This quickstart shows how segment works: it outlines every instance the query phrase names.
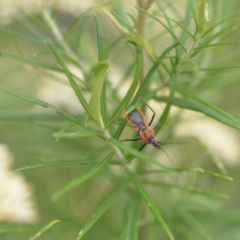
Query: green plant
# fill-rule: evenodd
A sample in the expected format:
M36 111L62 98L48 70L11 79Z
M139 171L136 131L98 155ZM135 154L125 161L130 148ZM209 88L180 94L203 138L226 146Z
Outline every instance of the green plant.
M236 0L224 2L217 8L213 1L209 7L207 1L183 1L184 6L177 8L176 3L138 0L135 14L127 14L122 3L118 1L99 2L73 20L65 34L56 10L43 8L38 16L30 16L20 19L11 26L1 28L1 33L13 38L20 54L1 51L2 60L13 60L19 64L10 67L19 71L19 66L31 65L34 72L28 71L27 75L34 75L34 81L13 77L0 89L4 93L15 97L20 101L10 104L13 98L4 99L6 111L0 115L1 120L12 120L18 125L9 129L6 135L15 132L14 139L5 138L20 161L16 164L17 172L26 170L26 176L33 182L37 192L36 199L43 217L39 224L33 225L3 224L0 228L5 234L6 239L23 239L30 236L34 239L42 236L47 239L236 239L240 234L237 225L240 219L234 213L225 211L225 200L228 196L224 188L205 187L210 182L224 182L228 187L231 183L227 171L219 158L211 147L195 139L174 136L176 129L181 123L184 110L195 111L235 129L240 130L240 122L236 117L237 101L232 100L231 108L227 108L219 99L225 95L220 92L232 87L239 88L239 66L236 62L240 50L235 48L240 42L235 40L240 21L239 12L234 10L238 4ZM169 167L162 162L163 152L158 153L150 146L143 152L138 152L139 142L132 144L121 142L125 121L121 121L125 107L131 104L131 110L142 105L141 99L157 103L155 110L158 116L156 133L161 132L163 142L193 141L201 148L181 144ZM69 109L56 106L45 99L38 99L34 94L43 83L42 75L58 78L65 76L68 81L60 80L64 86L70 85L81 106L80 112L70 113ZM50 109L52 113L44 112L40 113L28 110L33 106L25 105L20 100ZM230 228L232 232L217 234L222 226ZM114 70L114 65L123 72L119 81ZM177 114L170 115L172 106L176 106L178 110ZM124 95L119 91L124 85L128 85ZM132 156L136 157L130 164L124 164ZM82 75L74 74L74 67L80 71ZM27 128L28 121L33 122L33 127ZM13 123L5 122L3 128L9 126ZM114 123L121 120L119 126ZM12 50L15 45L9 44ZM27 151L22 150L29 145ZM222 214L220 219L216 214ZM164 108L160 104L165 103Z

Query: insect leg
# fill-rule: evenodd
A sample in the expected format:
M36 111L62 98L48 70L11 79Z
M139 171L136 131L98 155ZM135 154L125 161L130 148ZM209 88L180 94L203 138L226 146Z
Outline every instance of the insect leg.
M155 117L155 113L153 109L147 104L146 104L153 113L152 117L148 125L149 127L151 125Z
M135 157L134 155L133 157L129 159L129 160L124 163L125 164L126 164L132 161ZM140 151L145 147L147 143L145 143L140 147L139 151Z
M151 110L153 114L151 119L148 125L149 127L151 125L155 117L155 112L147 103L142 100L141 101L146 104L147 107Z
M139 135L140 129L139 128L137 135L138 137Z
M135 139L129 139L119 140L122 141L137 141L141 139L142 138L137 138Z
M139 148L139 152L148 144L146 143L145 143Z

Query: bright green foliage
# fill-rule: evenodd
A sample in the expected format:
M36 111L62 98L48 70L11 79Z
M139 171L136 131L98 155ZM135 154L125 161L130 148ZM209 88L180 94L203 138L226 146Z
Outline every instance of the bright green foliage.
M240 92L239 36L240 20L239 2L235 0L218 2L204 0L158 1L138 0L135 6L123 1L93 1L93 5L86 10L81 0L69 9L80 9L77 15L70 14L67 5L64 13L55 6L42 6L38 15L30 13L13 20L11 24L0 27L1 40L0 44L1 72L1 105L0 120L1 142L8 145L15 159L12 174L24 174L35 190L35 198L41 218L38 223L30 225L22 223L0 223L1 239L62 239L87 239L135 240L140 239L157 240L161 239L208 240L240 239L240 222L238 184L239 180L238 167L239 152L234 155L234 145L222 144L224 130L239 140L240 120L239 114ZM128 112L140 106L150 121L150 112L144 102L151 106L156 114L153 124L157 139L163 143L163 150L158 151L149 145L139 153L143 141L123 142L122 139L138 138L135 131L125 124L124 111L129 105ZM198 121L203 125L193 131L189 126ZM211 123L214 132L208 131L205 122ZM196 132L205 134L204 140ZM228 164L231 159L237 166ZM178 134L183 127L185 134ZM168 143L180 143L169 147ZM134 156L133 161L125 163ZM227 155L221 153L226 149Z

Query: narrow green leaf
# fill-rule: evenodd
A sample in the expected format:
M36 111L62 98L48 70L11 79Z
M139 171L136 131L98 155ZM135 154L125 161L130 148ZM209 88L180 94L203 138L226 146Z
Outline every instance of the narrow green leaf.
M166 167L151 157L142 153L135 149L126 145L125 145L121 142L115 139L112 138L108 140L113 143L116 146L122 150L127 152L139 159L148 163L151 163L167 171L171 171L173 170L167 167Z
M224 27L221 28L221 30L213 34L203 42L202 42L200 46L205 45L207 45L214 40L220 36L224 34L231 29L231 28L239 23L240 19L236 20L236 21L229 24ZM190 57L191 58L193 58L195 56L199 53L201 49L196 49Z
M215 192L217 191L203 189L197 188L190 186L191 187L187 186L186 187L182 187L186 190L193 193L197 193L197 194L209 196L214 197L225 199L227 200L230 199L230 196L220 192Z
M73 18L73 20L64 33L64 38L65 42L68 42L70 39L76 43L74 44L80 43L83 37L84 39L84 34L82 33L86 33L89 30L92 19L92 15L88 13L90 12L88 11L84 11L86 12L82 12L75 20ZM72 39L73 34L75 35L74 39ZM76 31L77 28L77 33Z
M119 126L113 136L115 137L113 138L119 139L120 136L122 132L126 126L126 124L127 124L125 119L122 119L119 124Z
M0 89L0 91L1 91L8 94L16 97L33 103L41 106L47 108L51 109L60 115L68 119L85 128L86 128L85 125L84 125L75 117L60 109L59 109L52 105L48 103L35 98L20 94L16 93L15 93L11 91Z
M179 45L175 48L176 56L174 56L176 64L180 62L182 51L186 52L186 48L185 48L183 43L182 42L182 38L181 38L178 36L176 36L175 29L176 28L173 23L174 23L169 17L169 11L166 11L165 7L162 7L162 1L160 4L160 1L155 1L155 2L160 10L160 11L163 15L164 22L165 21L166 21L169 31L173 38L173 42L179 42ZM166 66L163 68L168 69L168 67ZM157 13L157 15L157 20L159 17ZM162 21L161 20L161 25L163 25ZM155 15L156 17L156 14Z
M75 179L70 182L65 186L59 190L52 196L52 200L55 201L59 199L62 195L86 181L102 171L107 167L113 156L113 154L110 154L98 164L90 170L78 178Z
M189 0L191 11L193 16L197 31L199 32L199 28L200 30L199 25L199 20L195 4L197 2L193 0Z
M230 30L233 26L237 25L240 21L240 19L238 19L233 22L231 22L223 27L218 31L213 34L202 43L202 45L206 45L214 40L221 35Z
M197 47L193 48L196 49L198 49L211 47L220 46L229 45L233 45L238 44L236 45L240 44L240 41L235 41L233 42L223 42L211 44L205 45L201 45Z
M217 107L204 101L192 101L195 99L190 100L178 98L174 98L173 105L183 108L195 111L200 112L224 124L237 129L240 129L240 121L236 118L228 113ZM168 99L165 97L161 97L157 98L159 101L167 102Z
M47 108L51 108L52 106L52 105L48 103L35 98L20 94L12 92L13 91L3 90L5 89L0 89L0 91L1 91L8 94L24 100L28 101L41 106Z
M225 175L210 171L206 170L202 168L194 168L189 167L185 168L174 168L173 167L172 172L197 172L203 174L207 174L207 175L219 178L230 181L234 181L232 180L234 179L228 176L225 176ZM163 169L162 169L160 170L151 171L152 175L154 173L166 173L170 172ZM142 171L144 172L139 172L139 174L149 174L149 171Z
M202 68L199 70L204 71L215 71L220 70L231 69L240 68L240 65L231 65L229 66L222 66L216 67Z
M23 35L23 33L16 31L13 30L8 27L4 28L6 27L0 27L0 32L6 33L10 35L16 37L14 38L19 39L21 38L28 41L42 45L44 45L43 41L39 39L42 39L42 35L41 38L36 38L28 35L27 36L25 32Z
M29 237L29 240L34 240L38 238L40 236L51 227L55 224L61 222L60 220L55 220L53 221L48 224L43 228L37 232L37 234L32 237Z
M120 240L138 240L139 224L139 220L141 209L141 199L140 199L138 194L133 195L133 193L130 197L130 199L127 204L126 210L123 217L123 226L121 232Z
M30 16L25 18L18 18L17 21L19 25L20 23L25 30L24 32L30 33L31 35L36 37L37 39L41 39L41 40L46 38L47 36L47 32L43 30L42 26L43 27L45 27L39 18L35 15L31 15L31 18ZM41 26L41 27L39 26L40 24Z
M31 65L31 66L43 68L49 70L50 70L57 72L61 72L62 74L63 70L62 69L52 66L48 64L45 64L41 62L36 61L23 58L20 57L15 55L12 55L0 52L0 57L8 59L11 59L17 62Z
M75 81L71 73L67 67L64 60L63 59L60 52L59 51L55 46L50 40L45 40L45 41L49 46L50 50L51 49L57 60L63 69L74 91L79 100L86 112L89 116L92 116L91 110L78 86Z
M157 21L158 22L171 34L173 38L176 42L178 44L183 48L186 53L186 48L184 46L181 42L180 40L171 29L160 20L155 16L147 11L137 6L136 5L136 9L137 9L142 12L146 14Z
M176 20L172 20L171 18L171 21L178 25L183 31L180 31L180 35L179 37L181 40L182 44L185 44L183 45L188 46L189 37L192 38L192 41L195 42L197 41L197 37L199 36L195 36L195 35L191 28L192 22L191 10L189 4L186 4L186 6L184 12L184 18L182 21ZM182 59L183 58L187 57L186 56L183 49L178 47L177 48L177 57L175 61L175 65L181 65ZM169 75L170 76L171 76L170 72Z
M181 36L180 38L184 40L185 42L189 37L189 36L194 40L192 41L196 41L196 38L190 29L191 24L192 20L191 15L191 9L189 5L190 4L186 4L185 14L183 22L183 27L181 26L181 22L175 21L184 31L182 31Z
M21 168L19 168L11 172L12 173L28 170L32 170L33 169L49 167L64 166L69 166L76 165L83 166L96 164L100 161L94 160L92 160L92 158L87 160L86 159L82 160L64 160L48 162L39 163L31 165L26 166Z
M71 133L67 132L57 132L52 134L53 137L58 138L71 138L69 139L77 138L88 137L101 135L101 132L92 130L84 130L86 131L82 131L70 132Z
M107 124L109 117L107 105L108 105L107 89L108 86L107 81L104 81L102 90L101 105L101 109L102 119L105 127L106 123Z
M183 30L182 33L182 37L179 39L186 39L187 37L188 36L192 38L194 40L196 40L195 36L193 35L189 29L189 23L191 19L190 16L191 15L187 12L185 16L185 22L184 26L181 21L180 23L179 21L172 18L168 16L167 17L169 20L178 26ZM160 3L158 2L155 3L159 6L160 6ZM161 6L161 12L163 8ZM188 8L188 4L186 7ZM165 17L165 14L164 15ZM184 36L186 37L183 37Z
M104 37L100 23L98 18L95 14L95 19L97 34L98 51L98 62L105 60L104 58L105 52L105 44Z
M102 105L104 102L103 97L104 97L103 93L104 89L104 84L106 80L106 76L108 67L108 64L105 62L99 62L93 67L92 72L91 80L92 88L92 95L90 104L93 115L93 117L97 124L103 128L104 128L104 124L102 116L102 111L103 107Z
M172 103L174 98L175 86L176 78L175 73L175 69L172 73L171 82L170 91L168 99L167 104L161 117L159 121L160 124L156 130L156 132L159 132L160 130L164 125L164 124L166 121L169 114Z
M226 180L227 180L233 181L233 178L214 172L206 170L202 168L176 168L172 169L173 173L174 171L177 172L182 172L186 171L197 172L202 174L206 174L212 176ZM167 172L164 170L156 170L158 171L154 171L154 173L158 173L158 172L160 173ZM146 172L146 174L149 174L149 172ZM142 174L144 174L143 172Z
M203 189L199 188L195 188L194 186L190 185L185 185L185 186L174 184L164 183L162 182L144 181L144 184L150 184L148 185L152 186L156 185L157 187L161 186L168 187L170 189L174 188L182 190L188 192L195 193L200 195L204 195L212 197L222 198L223 199L228 199L231 197L228 195L224 194L220 192L215 192L217 191Z
M208 146L209 145L204 142L206 141L201 141L200 139L196 139L197 143L201 148L202 150L203 148L203 151L207 153L218 168L220 170L222 174L227 175L227 170L220 158L216 152L212 150L212 148Z
M91 106L94 118L97 123L103 128L108 118L107 110L106 89L106 79L105 81L108 65L106 61L108 52L107 52L105 44L105 41L103 33L100 22L97 16L95 14L95 21L97 33L98 53L98 63L93 67L92 72L92 89L93 89L91 101Z
M80 240L83 236L95 223L112 205L119 197L122 193L124 190L126 186L126 185L125 181L123 184L119 186L110 194L107 197L94 212L91 217L79 233L76 239L74 240Z
M182 217L187 223L189 225L194 229L195 229L198 234L200 235L200 239L209 240L213 240L212 236L208 233L204 225L203 225L199 222L195 216L194 216L189 212L185 211L181 211L180 215L182 215Z
M233 181L233 178L232 178L228 176L227 176L214 172L200 168L187 168L187 171L190 171L197 172L209 175L220 178L227 180ZM184 172L186 170L185 168Z
M62 133L66 132L72 128L73 127L77 125L73 122L71 122L61 128L58 132L58 133Z
M240 14L240 10L237 11L230 16L222 20L213 26L211 27L206 31L205 32L203 35L203 37L207 35L209 33L215 28L216 28L220 25L221 25L225 22L234 17Z
M208 0L200 0L199 2L198 0L198 5L199 21L199 32L202 33L205 31L208 21L209 21L208 16Z
M32 121L30 122L39 121L44 122L44 121L48 122L52 122L65 121L66 119L61 116L57 114L46 114L40 113L42 114L37 113L21 112L1 112L0 115L0 120L3 121Z
M175 48L178 44L179 43L174 43L169 47L158 57L149 71L143 80L140 87L135 95L134 99L132 101L133 103L138 101L142 96L143 95L147 92L151 81L151 79L153 75L163 60L171 50Z
M187 97L191 99L191 101L183 99L175 98L173 102L173 104L183 108L185 108L200 112L213 118L225 124L234 128L240 129L240 121L236 118L232 116L232 115L213 105L197 97L185 92L178 90L180 93Z
M122 115L123 111L129 103L133 95L136 90L138 84L141 77L143 64L143 59L141 50L139 46L135 45L134 45L135 47L137 56L136 61L136 68L134 78L130 87L127 93L121 102L112 115L107 125L108 127L121 113Z
M129 175L131 179L139 193L142 197L151 211L153 215L154 215L156 219L162 227L170 240L174 240L175 239L172 233L162 216L154 201L147 192L144 188L142 184L139 180L136 174L132 172L129 172Z

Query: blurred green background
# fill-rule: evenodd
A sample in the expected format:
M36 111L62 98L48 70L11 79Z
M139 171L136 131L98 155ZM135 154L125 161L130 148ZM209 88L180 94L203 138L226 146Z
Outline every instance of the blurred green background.
M186 51L178 46L176 51L168 55L153 76L148 90L145 94L147 102L156 112L155 126L158 123L166 105L161 99L169 96L171 77L171 65L177 65L175 98L185 99L183 92L202 100L211 110L214 105L218 110L215 119L202 110L198 112L189 110L190 105L181 108L174 102L167 119L156 138L164 142L180 142L180 144L167 145L163 148L171 158L149 146L144 149L144 157L151 156L158 162L175 170L171 172L160 170L149 162L139 161L136 157L129 167L133 167L142 184L155 203L176 239L201 239L236 240L240 238L239 183L239 128L240 78L239 67L240 52L239 43L240 14L238 1L143 1L132 2L118 1L91 1L87 3L60 1L51 5L46 3L41 6L19 3L10 7L1 2L1 9L8 11L2 14L3 24L0 28L0 73L1 89L42 100L70 114L95 130L103 131L84 110L76 96L62 68L44 40L49 39L58 47L87 103L91 102L93 90L92 70L99 59L99 35L96 29L95 14L102 29L106 48L109 53L105 87L107 112L109 119L127 94L133 80L137 63L135 49L131 42L140 47L143 58L143 68L136 92L158 56L175 41L172 32L183 43ZM97 136L77 138L55 138L52 133L80 131L84 128L75 125L68 119L52 110L0 91L0 143L6 145L14 158L8 172L28 166L33 169L11 174L21 174L29 188L29 198L34 204L39 219L29 224L24 221L16 222L13 216L3 218L0 224L1 239L29 239L54 220L61 220L39 236L31 239L77 239L77 235L91 220L92 215L97 214L103 203L108 202L107 207L81 239L175 239L165 233L164 229L151 212L128 172L111 145ZM75 179L79 178L90 171L111 152L115 153L110 164L102 172L67 192L55 202L52 196L60 189ZM113 191L126 183L128 184L125 190L111 204L109 199ZM196 26L196 21L204 21L203 6L208 10L208 21L202 32ZM18 202L17 198L13 199L3 194L0 201L0 216L1 214L1 202L8 201L7 208ZM120 139L135 137L136 133L127 126ZM113 137L119 126L111 122L109 130ZM11 189L3 174L1 187ZM121 123L123 116L121 112L114 120ZM146 14L134 7L140 7L152 15ZM231 128L231 116L237 125ZM226 119L224 124L219 120L223 115ZM149 120L152 112L145 110ZM126 161L131 152L127 149ZM139 145L133 144L135 150ZM126 141L125 145L133 146ZM125 34L121 27L129 33ZM206 172L201 174L203 168Z

